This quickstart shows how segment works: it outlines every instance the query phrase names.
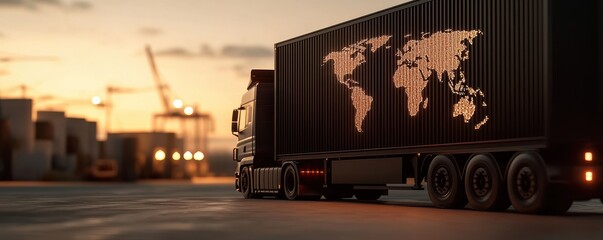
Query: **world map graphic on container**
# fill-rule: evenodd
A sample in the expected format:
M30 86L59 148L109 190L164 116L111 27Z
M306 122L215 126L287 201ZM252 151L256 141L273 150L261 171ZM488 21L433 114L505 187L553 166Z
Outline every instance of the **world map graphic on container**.
M469 59L469 48L475 38L483 34L480 30L462 31L445 30L433 33L425 33L418 39L411 39L406 42L402 48L396 50L397 63L396 70L391 79L393 87L403 90L406 96L407 104L407 114L412 117L416 116L419 112L428 108L429 98L424 95L424 91L433 75L442 84L445 72L448 77L447 86L452 94L459 96L460 100L452 106L451 117L462 117L465 123L469 124L478 108L487 108L484 94L480 89L470 86L464 72L461 68L461 63ZM355 111L355 127L358 132L363 132L363 123L367 115L372 110L373 97L367 94L360 84L354 77L354 71L360 66L366 62L366 54L372 54L382 48L392 48L388 43L392 36L384 35L378 37L363 39L340 50L329 53L323 60L323 64L333 61L333 72L338 82L351 91L351 101ZM482 120L472 126L476 131L489 121L487 114ZM409 39L410 35L406 35L404 39Z

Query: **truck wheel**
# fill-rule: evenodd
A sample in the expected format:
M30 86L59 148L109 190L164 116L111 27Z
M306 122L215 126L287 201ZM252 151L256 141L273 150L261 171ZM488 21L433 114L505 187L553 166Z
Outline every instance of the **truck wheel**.
M299 175L296 169L293 165L287 165L284 170L283 173L283 183L284 183L283 187L284 193L286 198L290 200L294 200L298 198L299 192Z
M457 167L453 160L447 156L443 155L437 155L432 161L428 169L427 184L427 189L431 200L434 205L441 208L463 208L467 203L466 194L465 196L464 186Z
M354 194L355 196L358 200L367 201L371 201L378 200L382 195L380 191L375 191L365 190L363 191L358 191Z
M511 205L506 192L506 185L499 170L498 165L492 156L480 154L471 158L467 166L464 181L465 192L471 207L477 210L485 210L504 211Z
M507 176L507 189L510 200L514 208L518 211L524 213L538 213L546 210L545 208L547 181L546 171L537 154L533 153L521 153L512 159Z
M240 182L241 193L243 194L244 198L248 199L251 198L257 198L257 195L256 195L252 193L251 184L251 177L250 170L248 167L244 167L241 171Z

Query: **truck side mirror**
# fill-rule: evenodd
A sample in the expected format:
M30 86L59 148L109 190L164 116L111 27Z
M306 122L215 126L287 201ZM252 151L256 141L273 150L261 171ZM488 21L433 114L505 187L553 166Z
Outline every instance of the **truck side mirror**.
M238 109L234 109L232 115L231 131L233 135L238 136L238 125L239 111Z
M232 159L233 161L238 162L238 148L234 147L236 148L233 148Z

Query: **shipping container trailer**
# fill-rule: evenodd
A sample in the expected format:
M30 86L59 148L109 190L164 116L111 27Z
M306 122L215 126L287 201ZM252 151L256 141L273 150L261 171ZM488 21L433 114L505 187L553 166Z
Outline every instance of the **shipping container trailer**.
M422 189L425 184L433 205L444 208L459 208L468 205L479 210L506 210L511 204L520 213L565 212L574 201L603 197L603 118L603 16L603 2L592 0L575 2L555 0L420 0L414 1L275 44L275 70L252 70L248 90L243 96L241 106L233 111L232 133L240 139L233 151L233 159L238 162L235 186L247 198L275 195L284 198L337 199L351 197L364 200L375 200L392 189Z

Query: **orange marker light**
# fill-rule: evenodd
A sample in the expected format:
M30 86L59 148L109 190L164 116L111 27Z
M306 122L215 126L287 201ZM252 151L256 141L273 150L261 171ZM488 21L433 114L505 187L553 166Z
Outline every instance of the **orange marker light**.
M587 171L586 173L585 171L585 179L588 183L589 182L593 181L593 173L591 171Z
M585 152L584 156L584 160L587 161L591 161L593 160L593 156L592 152Z

